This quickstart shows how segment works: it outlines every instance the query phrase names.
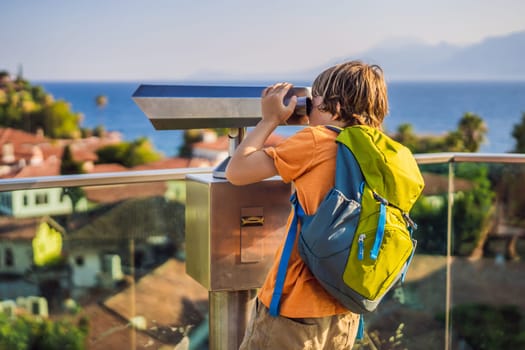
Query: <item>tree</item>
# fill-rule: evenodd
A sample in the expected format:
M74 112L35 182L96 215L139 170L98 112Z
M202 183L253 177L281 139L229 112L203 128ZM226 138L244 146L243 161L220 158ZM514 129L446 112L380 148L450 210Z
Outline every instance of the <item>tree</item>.
M71 152L70 145L65 145L61 160L60 169L60 174L62 175L79 174L84 172L81 163L74 160Z
M77 350L86 349L86 341L89 330L89 324L85 319L77 325L66 319L54 321L45 319L39 319L26 315L20 315L16 317L9 317L0 311L0 349L20 350L31 349L47 350L56 349L66 349Z
M95 99L95 104L96 102L97 107L102 108L106 106L108 102L108 100L107 96L103 95L97 95Z
M399 125L397 132L396 139L396 140L401 143L407 147L413 152L415 152L417 148L417 143L418 139L413 130L413 126L410 124L407 123Z
M131 143L124 165L128 167L131 167L152 162L161 159L161 156L154 149L150 141L146 138L140 138Z
M147 163L161 159L161 155L155 151L147 138L140 138L132 142L123 142L116 144L103 147L96 151L98 158L98 163L117 163L127 167L131 167Z
M65 101L54 101L53 96L49 94L40 86L33 86L26 80L22 76L20 70L16 80L12 81L8 73L4 71L0 71L0 125L4 127L10 127L34 133L40 130L44 131L45 135L51 138L76 138L80 136L80 127L81 115L72 111L69 104Z
M45 106L40 110L29 115L28 120L28 127L30 132L35 132L40 129L44 130L45 135L52 138L77 138L81 134L79 125L81 118L79 114L71 111L70 106L66 101L60 100L48 106Z
M0 73L0 82L6 81L10 80L10 76L9 72L5 70L1 70Z
M414 153L456 152L475 152L479 150L480 146L485 140L487 128L484 122L478 115L471 113L465 113L458 123L457 130L451 131L443 135L430 135L418 136L414 133L410 124L403 124L399 126L397 134L393 136L394 139L408 147Z
M525 153L525 112L523 112L522 115L521 123L517 124L514 125L512 133L512 137L515 139L516 143L514 148L514 152L517 153Z
M487 130L487 128L484 122L478 115L468 112L466 112L458 124L458 131L462 136L463 141L465 150L469 152L477 152L479 149L481 144L485 141L485 137Z
M453 255L469 256L477 246L482 245L481 241L486 239L487 229L493 214L495 194L492 189L488 176L488 168L486 164L458 163L455 167L455 176L459 179L467 180L472 184L472 188L454 192L454 205L452 221L453 229ZM448 196L445 192L438 195L420 197L411 211L411 216L420 228L414 232L415 238L418 242L418 249L419 253L446 254L447 208Z
M184 133L184 140L182 145L180 146L179 151L179 156L185 158L191 158L192 154L193 144L199 142L203 140L203 136L201 130L195 129L191 129L189 130L185 130Z
M61 197L62 199L65 195L66 196L70 199L72 206L72 211L74 215L76 212L76 207L78 203L81 200L85 197L85 193L83 189L80 187L64 187L63 189L62 187Z

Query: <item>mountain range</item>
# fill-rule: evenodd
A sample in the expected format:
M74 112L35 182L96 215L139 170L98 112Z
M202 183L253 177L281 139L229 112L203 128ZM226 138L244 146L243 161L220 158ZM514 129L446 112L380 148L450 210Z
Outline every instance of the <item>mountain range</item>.
M358 58L370 63L378 63L384 70L388 80L422 81L489 80L514 81L525 81L525 31L520 31L501 36L488 37L477 43L463 46L455 45L444 42L433 45L425 43L420 40L411 38L405 39L392 39L381 43L369 50L346 57L330 60L323 64L306 70L291 72L285 77L280 74L268 74L248 77L244 74L241 79L231 75L217 72L201 72L189 78L197 80L203 79L228 80L259 80L286 79L292 81L309 81L325 68L339 62Z
M466 46L458 46L445 43L434 45L429 45L417 42L398 45L382 45L361 54L364 60L377 62L381 64L390 79L401 80L525 80L525 31L502 36L487 38L478 43Z

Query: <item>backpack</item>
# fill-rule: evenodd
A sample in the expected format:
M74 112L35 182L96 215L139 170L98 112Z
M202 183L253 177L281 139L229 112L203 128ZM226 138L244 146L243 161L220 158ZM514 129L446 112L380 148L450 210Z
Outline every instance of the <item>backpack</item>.
M412 238L412 230L416 228L408 213L422 192L424 182L417 164L410 150L377 129L361 125L342 128L327 127L340 133L336 139L337 149L335 184L325 197L314 215L306 215L294 193L291 198L294 209L294 216L285 243L278 270L275 288L270 307L270 315L279 315L279 304L289 259L296 235L298 221L302 222L298 245L300 256L323 287L343 305L354 313L362 314L374 311L385 295L398 281L403 279L415 250L417 242Z

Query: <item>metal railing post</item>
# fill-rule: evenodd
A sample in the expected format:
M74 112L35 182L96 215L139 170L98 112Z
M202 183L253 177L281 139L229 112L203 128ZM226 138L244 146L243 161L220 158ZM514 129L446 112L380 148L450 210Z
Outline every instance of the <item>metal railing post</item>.
M219 350L235 350L239 348L243 338L250 314L250 308L256 295L256 290L231 291L209 291L209 298L210 313L209 326L209 348Z
M254 288L249 290L213 291L209 291L209 310L210 314L209 323L209 346L210 350L234 350L238 349L242 341L249 317L250 308L257 292ZM229 156L231 157L233 153L244 137L246 130L245 128L233 128L229 130ZM222 170L225 171L226 165L225 163Z

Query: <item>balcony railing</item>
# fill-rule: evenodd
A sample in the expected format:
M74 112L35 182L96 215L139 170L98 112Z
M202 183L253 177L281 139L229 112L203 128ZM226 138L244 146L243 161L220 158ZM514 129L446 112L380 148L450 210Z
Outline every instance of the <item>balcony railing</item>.
M78 337L87 348L152 349L188 342L191 349L208 349L208 291L187 275L184 268L185 253L184 236L185 179L188 175L212 173L211 167L11 179L0 180L0 297L0 311L10 316L0 322L8 322L9 317L43 318L47 322L66 322L79 333L62 331L64 341ZM503 317L489 326L516 324L515 315L525 315L525 302L521 296L525 289L525 267L518 257L524 253L525 211L525 155L505 154L438 153L415 155L428 185L412 213L419 226L414 236L418 239L418 248L404 284L391 292L375 314L365 315L366 337L354 349L456 349L480 346L477 341L485 341L484 347L502 340L481 329L489 312L492 318ZM505 333L504 340L513 345L513 333ZM469 316L478 315L478 324Z

